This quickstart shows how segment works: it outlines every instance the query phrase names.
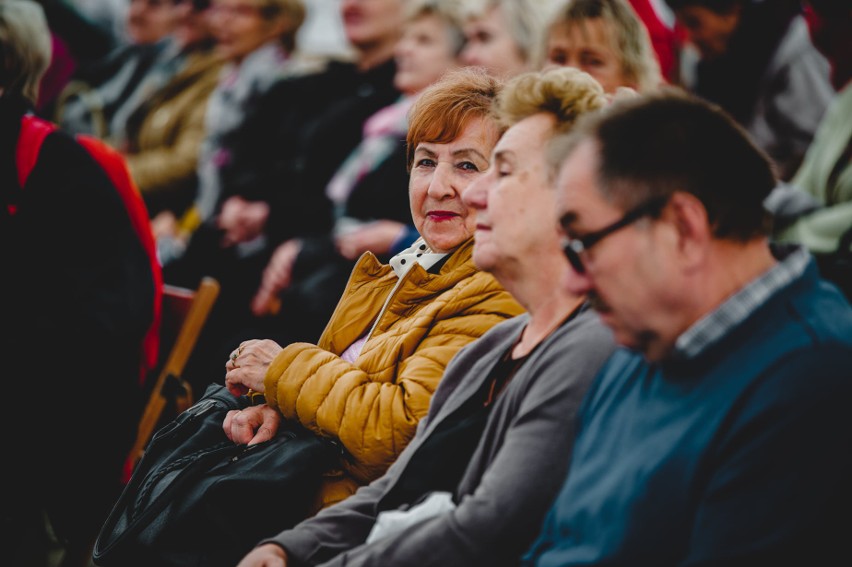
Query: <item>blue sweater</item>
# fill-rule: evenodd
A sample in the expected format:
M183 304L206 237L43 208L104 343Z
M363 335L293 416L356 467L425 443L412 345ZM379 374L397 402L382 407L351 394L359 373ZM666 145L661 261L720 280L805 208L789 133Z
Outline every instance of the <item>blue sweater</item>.
M803 275L774 295L731 332L693 359L652 364L636 353L622 349L606 364L583 404L572 466L559 496L549 512L541 534L525 558L526 564L544 566L595 565L815 565L852 564L848 539L852 501L852 310L836 289L820 281L812 261Z

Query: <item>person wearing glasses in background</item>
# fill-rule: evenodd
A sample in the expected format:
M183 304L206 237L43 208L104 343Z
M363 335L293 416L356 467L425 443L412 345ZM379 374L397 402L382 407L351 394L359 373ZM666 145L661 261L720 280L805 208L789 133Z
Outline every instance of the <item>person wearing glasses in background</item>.
M769 160L721 109L682 92L665 92L619 101L591 120L580 121L562 149L566 156L557 183L557 212L565 237L563 249L575 271L563 282L571 293L586 294L621 345L591 386L580 412L572 463L566 481L524 563L537 566L606 565L822 565L848 563L849 508L852 503L852 416L848 408L852 387L852 309L837 288L820 278L812 257L801 247L782 249L769 246L767 215L761 203L776 183Z

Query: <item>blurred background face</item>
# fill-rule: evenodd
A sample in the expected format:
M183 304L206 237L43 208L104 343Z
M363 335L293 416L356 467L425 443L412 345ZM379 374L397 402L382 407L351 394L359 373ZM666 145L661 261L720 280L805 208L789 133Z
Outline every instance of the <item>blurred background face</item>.
M420 142L414 152L409 185L410 206L415 227L434 252L450 252L473 236L476 225L475 212L462 201L462 195L467 187L489 167L489 157L498 137L498 131L492 120L477 117L471 120L456 139L447 144Z
M738 26L740 11L737 6L728 12L718 13L703 6L691 5L676 9L676 17L687 33L689 40L699 51L702 57L709 60L717 57L725 53L730 37Z
M177 27L173 35L182 46L194 45L212 37L212 31L210 23L210 5L208 0L181 0L177 5Z
M170 0L131 0L128 11L127 31L130 41L137 44L147 44L154 43L172 33L177 26L179 15L179 7Z
M341 0L341 14L346 36L351 45L357 49L362 50L391 41L395 41L403 24L402 0Z
M456 62L453 40L449 24L437 15L430 14L419 17L406 25L402 37L396 45L395 54L397 69L394 79L395 87L406 94L414 94L439 79L444 72L455 66Z
M238 63L251 53L266 43L280 37L286 29L286 21L281 17L276 17L272 20L265 18L258 4L250 0L214 0L210 15L210 19L217 42L217 50L227 59Z
M624 75L621 57L616 50L609 25L601 17L570 23L561 23L552 27L547 39L545 67L558 66L568 66L577 68L588 73L599 82L607 93L611 93L621 86L636 88L636 85L628 83Z
M490 74L497 77L510 77L527 70L528 66L519 47L510 32L502 11L498 5L489 10L481 17L471 19L465 27L464 33L467 42L461 54L462 64L485 67Z

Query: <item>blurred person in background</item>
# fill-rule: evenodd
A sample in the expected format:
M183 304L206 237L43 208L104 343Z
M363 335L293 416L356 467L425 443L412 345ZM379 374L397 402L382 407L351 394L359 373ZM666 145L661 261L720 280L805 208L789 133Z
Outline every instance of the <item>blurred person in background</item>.
M489 73L505 79L536 67L545 22L548 16L549 1L541 0L476 0L467 4L465 32L466 44L461 56L462 62L467 65L484 67Z
M600 82L606 92L612 94L621 86L642 92L657 88L663 83L658 62L654 53L647 30L626 0L566 0L559 5L548 25L544 45L544 66L570 66L578 68L588 73Z
M124 140L110 140L124 155L132 177L142 193L150 215L154 217L163 210L181 213L195 197L197 184L196 173L199 149L205 134L204 117L208 99L216 86L223 60L215 51L215 42L210 25L210 5L207 0L184 0L178 6L179 15L177 27L172 36L175 52L174 59L169 63L176 69L171 77L159 88L150 93L128 117Z
M682 85L692 92L719 105L744 126L760 148L772 158L779 178L786 181L795 173L825 111L835 94L829 79L829 64L814 46L809 36L807 23L801 13L801 0L666 0L686 34L688 40L701 54L693 73L695 82Z
M189 203L153 212L153 226L161 262L165 266L181 256L191 235L211 214L221 192L221 169L229 163L231 154L230 139L239 128L250 110L270 87L292 70L296 38L305 15L303 0L215 0L209 11L208 23L213 33L216 53L224 62L206 106L202 108L201 140L196 162L196 184ZM254 218L256 207L248 207L244 202L235 200L220 221L224 226L244 224L230 219L237 216L237 208L248 218Z
M126 23L129 41L118 45L104 56L85 65L79 65L71 79L57 98L54 119L64 129L72 134L82 133L94 135L102 139L125 140L125 124L128 117L149 94L167 82L174 72L174 67L171 63L177 49L170 38L178 23L180 15L179 3L174 0L130 0Z
M810 10L810 29L814 44L830 61L832 84L839 93L826 113L798 171L789 184L799 198L807 197L806 208L799 207L800 213L788 221L776 219L776 239L783 242L798 242L804 244L813 254L825 277L835 282L852 300L852 2L848 0L810 0L805 4Z

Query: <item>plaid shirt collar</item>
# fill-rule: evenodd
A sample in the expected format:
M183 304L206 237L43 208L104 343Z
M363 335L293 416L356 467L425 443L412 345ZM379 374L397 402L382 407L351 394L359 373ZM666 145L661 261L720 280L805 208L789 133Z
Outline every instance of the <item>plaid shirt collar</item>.
M742 322L779 290L803 274L810 258L804 247L796 247L781 258L779 262L769 270L755 279L726 300L717 308L700 319L678 337L674 347L673 358L688 359L696 357Z

